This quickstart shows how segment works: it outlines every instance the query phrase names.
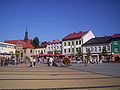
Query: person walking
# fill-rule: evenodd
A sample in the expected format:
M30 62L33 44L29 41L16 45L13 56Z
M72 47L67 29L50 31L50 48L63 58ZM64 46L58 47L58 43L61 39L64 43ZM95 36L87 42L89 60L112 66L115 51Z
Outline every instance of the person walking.
M49 62L50 67L54 66L53 65L53 61L54 61L53 57L50 57Z
M36 58L34 56L33 63L34 67L36 64Z

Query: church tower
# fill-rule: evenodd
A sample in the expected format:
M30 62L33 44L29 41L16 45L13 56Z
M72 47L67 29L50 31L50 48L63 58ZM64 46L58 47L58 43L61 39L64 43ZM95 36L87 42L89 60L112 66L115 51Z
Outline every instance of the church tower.
M24 41L27 41L28 40L28 36L27 27L26 27L25 38L24 36Z

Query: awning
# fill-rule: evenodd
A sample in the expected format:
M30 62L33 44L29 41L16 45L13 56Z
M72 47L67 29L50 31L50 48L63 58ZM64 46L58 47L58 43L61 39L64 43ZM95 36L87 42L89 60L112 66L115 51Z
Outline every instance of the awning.
M6 53L0 53L0 55L10 55L12 54Z
M112 54L113 57L118 57L116 56L120 57L120 54Z

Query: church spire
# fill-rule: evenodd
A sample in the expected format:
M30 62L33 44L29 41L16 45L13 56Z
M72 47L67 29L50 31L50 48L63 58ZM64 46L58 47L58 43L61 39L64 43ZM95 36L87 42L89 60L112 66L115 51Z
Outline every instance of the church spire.
M24 41L27 41L28 40L28 36L27 27L26 25L26 30L25 34Z

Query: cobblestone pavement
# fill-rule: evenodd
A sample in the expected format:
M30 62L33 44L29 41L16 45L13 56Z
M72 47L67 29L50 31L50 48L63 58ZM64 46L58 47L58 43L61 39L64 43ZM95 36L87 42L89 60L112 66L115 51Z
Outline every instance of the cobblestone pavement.
M96 73L83 71L83 70L81 71L77 69L73 68L76 65L72 65L71 67L49 67L45 64L38 64L34 67L30 68L25 64L21 64L19 65L10 65L7 67L0 67L0 89L32 89L49 90L85 90L120 90L120 78L118 77L113 76L109 75L104 75Z
M116 77L120 77L120 63L100 63L98 64L89 64L86 66L83 64L71 64L73 65L69 67L69 68L77 70L90 72L102 74L108 75Z

